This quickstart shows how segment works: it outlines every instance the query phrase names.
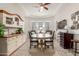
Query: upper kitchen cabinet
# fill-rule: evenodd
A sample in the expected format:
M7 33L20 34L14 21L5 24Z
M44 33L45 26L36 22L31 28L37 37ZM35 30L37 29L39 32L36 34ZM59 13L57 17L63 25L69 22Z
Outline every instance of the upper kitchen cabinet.
M4 10L0 10L0 23L2 23L7 27L12 27L21 28L22 27L24 22L23 21L21 17L17 14L13 14L8 12Z

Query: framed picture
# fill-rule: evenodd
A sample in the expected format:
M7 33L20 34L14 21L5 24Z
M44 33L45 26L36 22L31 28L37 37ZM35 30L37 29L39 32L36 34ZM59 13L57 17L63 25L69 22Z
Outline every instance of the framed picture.
M57 28L60 29L64 29L67 24L67 20L65 19L57 23Z

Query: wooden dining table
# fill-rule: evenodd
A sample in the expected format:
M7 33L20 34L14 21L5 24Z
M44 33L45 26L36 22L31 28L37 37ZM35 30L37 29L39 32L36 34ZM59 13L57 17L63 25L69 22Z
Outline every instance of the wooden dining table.
M36 36L32 36L32 39L37 39L38 40L37 47L41 49L42 50L43 50L47 47L46 46L45 40L48 39L52 39L52 35L48 34L47 35L45 34L36 34Z

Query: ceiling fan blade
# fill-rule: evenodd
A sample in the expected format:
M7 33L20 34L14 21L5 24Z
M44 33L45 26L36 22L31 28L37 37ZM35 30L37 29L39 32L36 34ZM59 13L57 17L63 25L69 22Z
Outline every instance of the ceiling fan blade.
M44 9L48 10L47 6L46 8L45 6Z
M45 5L43 3L39 3L40 7L41 6Z
M43 5L47 5L51 3L46 3Z

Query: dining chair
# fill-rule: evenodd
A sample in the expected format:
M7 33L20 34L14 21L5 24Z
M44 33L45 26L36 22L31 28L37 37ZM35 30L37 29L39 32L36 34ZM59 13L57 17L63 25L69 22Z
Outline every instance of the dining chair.
M48 49L51 45L53 49L54 47L54 41L53 43L54 39L54 35L55 31L54 30L52 35L51 33L50 31L50 35L51 35L53 36L50 38L45 40L46 44L45 44Z
M36 32L34 31L30 31L29 33L30 45L30 50L32 46L36 47L37 45L38 40L37 39L33 39L33 36L31 36L35 34L36 36Z
M52 31L51 30L47 30L46 33L52 34Z

